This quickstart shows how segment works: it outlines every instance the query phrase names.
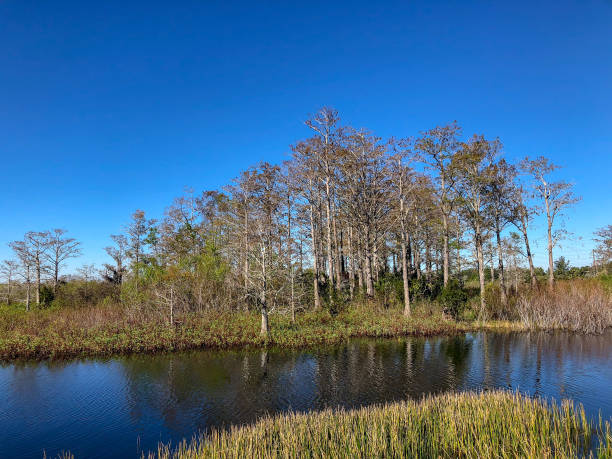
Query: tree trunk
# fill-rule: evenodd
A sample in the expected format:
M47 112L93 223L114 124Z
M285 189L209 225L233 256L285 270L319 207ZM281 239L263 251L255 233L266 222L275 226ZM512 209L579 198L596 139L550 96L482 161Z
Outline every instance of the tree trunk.
M310 217L311 233L313 256L313 280L314 302L314 309L318 311L321 307L320 295L319 290L319 275L317 243L315 228L314 217L315 219L313 206L311 203L310 208Z
M548 241L548 249L549 269L549 273L548 280L549 288L552 292L554 285L554 269L553 252L552 229L552 225L550 217L548 217L548 227L547 231Z
M173 319L174 301L173 289L171 286L170 293L170 326L174 325L173 324Z
M364 266L363 256L362 243L360 239L356 240L358 247L358 253L357 257L358 263L357 269L358 281L358 287L359 293L363 292L364 282L364 278L363 274Z
M263 283L261 292L260 296L261 310L261 336L267 336L269 328L268 325L267 297L266 295L267 287L267 265L266 267L267 259L266 248L264 247L262 255L262 271Z
M408 262L407 264L407 240L406 234L407 233L403 232L402 237L401 247L402 255L402 275L403 279L404 299L404 316L411 316L411 309L409 291Z
M485 288L484 265L484 260L482 242L482 236L480 233L480 228L477 228L475 232L475 241L477 254L478 266L479 279L480 289L480 304L479 321L484 321L485 311L486 306L485 299Z
M444 212L443 217L443 284L446 288L449 278L449 246L448 225L448 221L447 216Z
M529 243L528 236L525 223L523 223L522 231L525 245L526 253L528 260L529 267L530 273L530 279L532 287L535 287L537 283L533 261Z
M374 293L372 274L372 256L370 242L370 232L368 227L366 225L365 236L365 272L364 272L366 288L366 294L368 297L372 297Z
M263 336L267 336L268 334L269 329L268 320L268 313L266 303L265 305L265 301L261 306L261 335Z
M30 311L31 293L30 269L30 268L31 267L27 266L26 271L26 277L27 275L26 282L26 311Z
M41 270L40 261L38 258L36 261L36 298L36 305L39 306L40 304L40 297L41 277Z
M339 289L341 285L342 271L342 259L341 248L339 242L337 228L336 219L334 216L332 224L334 244L335 250L334 254L335 262L335 267L336 285ZM335 212L335 208L331 210Z
M420 280L422 275L421 269L420 248L418 245L417 241L415 239L414 244L414 261L416 272L417 279Z
M500 284L501 301L504 306L507 304L507 299L505 279L504 275L503 254L501 242L501 232L499 226L500 225L496 225L496 237L498 252L498 264Z
M53 288L54 296L57 292L58 281L59 273L59 262L56 257L55 261L54 262L54 279Z
M334 284L334 277L332 245L332 224L330 195L329 184L329 178L326 181L326 201L325 203L327 220L326 218L327 241L327 260L328 280L330 287L330 292L335 289Z
M292 230L291 207L291 198L289 197L287 201L288 214L287 215L287 256L290 269L290 297L291 319L292 323L295 323L295 297L294 268L292 258L293 254L292 239Z
M355 257L353 251L353 231L352 227L349 228L348 243L348 254L349 258L348 262L349 280L349 287L350 297L351 301L354 297L355 281Z

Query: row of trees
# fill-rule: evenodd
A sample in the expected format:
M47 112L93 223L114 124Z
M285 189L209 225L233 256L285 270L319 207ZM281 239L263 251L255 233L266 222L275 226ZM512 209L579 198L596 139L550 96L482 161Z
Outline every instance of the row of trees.
M197 196L191 192L175 201L160 222L147 219L141 210L135 213L126 235L112 236L116 246L106 249L116 263L107 267L107 278L120 282L128 263L136 291L150 278L171 289L156 295L172 303L183 294L187 302L201 306L212 300L207 282L216 281L215 292L225 291L232 304L257 305L262 313L262 333L266 331L268 309L287 304L292 314L305 299L318 310L324 301L331 303L359 295L374 296L376 283L388 272L401 272L405 315L411 314L410 280L433 277L434 269L442 271L442 285L447 286L453 273L461 270L462 254L467 250L463 238L469 233L479 280L481 315L485 312L485 260L487 240L493 238L503 302L507 292L503 233L512 224L520 233L533 284L536 280L528 232L534 215L543 214L547 223L550 287L554 281L553 250L563 235L557 221L563 210L577 201L569 183L554 181L549 177L558 167L542 156L511 165L503 158L501 141L477 135L464 139L457 123L431 129L414 138L394 139L385 142L368 131L340 125L336 110L325 108L306 122L314 135L292 146L292 158L280 166L263 163L242 172L229 186Z
M523 160L514 165L504 160L501 141L478 135L465 139L457 123L434 128L414 137L384 141L367 130L341 125L336 110L324 108L306 122L313 135L291 147L291 159L280 165L262 163L243 172L223 189L194 194L193 189L174 201L159 221L147 218L145 211L137 210L123 234L111 235L113 245L105 248L113 263L105 265L103 278L122 289L122 302L141 305L152 303L167 306L171 323L177 307L196 309L227 306L242 308L257 307L262 314L262 333L267 333L269 310L287 308L293 318L298 308L333 306L359 297L373 297L382 280L389 275L401 276L404 314L411 315L411 284L415 281L433 281L439 273L441 285L445 287L468 265L477 268L480 293L480 317L486 313L485 265L495 262L502 303L506 302L509 288L508 263L515 274L512 285L518 284L518 267L523 256L528 261L530 282L537 283L529 236L533 218L541 214L546 220L549 266L548 281L551 288L554 282L553 250L565 234L557 221L565 208L577 202L569 183L550 179L557 166L544 157ZM28 286L33 275L39 292L41 274L51 269L55 289L62 261L79 253L79 244L60 230L42 233L28 233L23 241L12 242ZM602 248L597 257L610 257ZM511 226L518 232L508 234Z
M35 301L36 305L41 305L41 285L45 277L50 276L53 292L56 292L59 284L60 272L65 262L69 259L81 255L80 243L73 238L67 237L65 229L55 229L48 231L30 231L25 234L23 240L15 241L9 244L16 256L16 260L4 260L0 268L5 277L7 290L6 297L7 303L11 304L14 282L20 277L26 286L26 309L30 310L31 296L31 286L34 282Z

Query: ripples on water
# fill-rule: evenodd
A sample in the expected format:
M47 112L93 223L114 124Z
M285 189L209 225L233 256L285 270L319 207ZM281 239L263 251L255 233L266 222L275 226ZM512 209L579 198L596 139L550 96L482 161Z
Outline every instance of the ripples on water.
M20 363L0 367L0 457L41 457L43 449L51 458L62 450L70 450L79 457L99 457L136 456L140 451L154 449L159 441L176 441L207 429L254 421L264 415L293 410L304 411L336 406L353 407L422 396L443 391L506 388L555 399L570 398L583 403L590 415L612 416L612 334L611 330L600 336L586 336L563 333L478 333L446 338L378 340L356 340L344 345L305 351L197 351L188 353L55 363Z

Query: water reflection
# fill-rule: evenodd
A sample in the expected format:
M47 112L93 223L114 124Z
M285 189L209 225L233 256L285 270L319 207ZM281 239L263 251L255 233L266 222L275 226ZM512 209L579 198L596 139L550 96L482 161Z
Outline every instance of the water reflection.
M265 415L291 410L304 411L334 406L352 407L422 396L443 391L500 388L517 389L535 395L572 398L583 403L590 414L612 416L612 335L612 331L602 336L583 336L560 333L469 334L445 338L384 340L355 340L343 345L304 351L203 351L155 356L138 356L116 359L64 363L14 364L0 368L0 456L40 456L44 448L49 456L68 448L80 456L130 456L155 447L158 441L177 440L211 428L251 422Z

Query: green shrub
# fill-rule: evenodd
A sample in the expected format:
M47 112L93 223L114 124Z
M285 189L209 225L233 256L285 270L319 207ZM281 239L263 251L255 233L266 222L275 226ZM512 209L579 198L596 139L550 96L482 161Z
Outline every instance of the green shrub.
M443 288L438 298L440 302L444 307L445 313L450 314L455 320L459 318L463 311L468 298L468 296L459 283L459 282L453 279L449 281L446 287Z

